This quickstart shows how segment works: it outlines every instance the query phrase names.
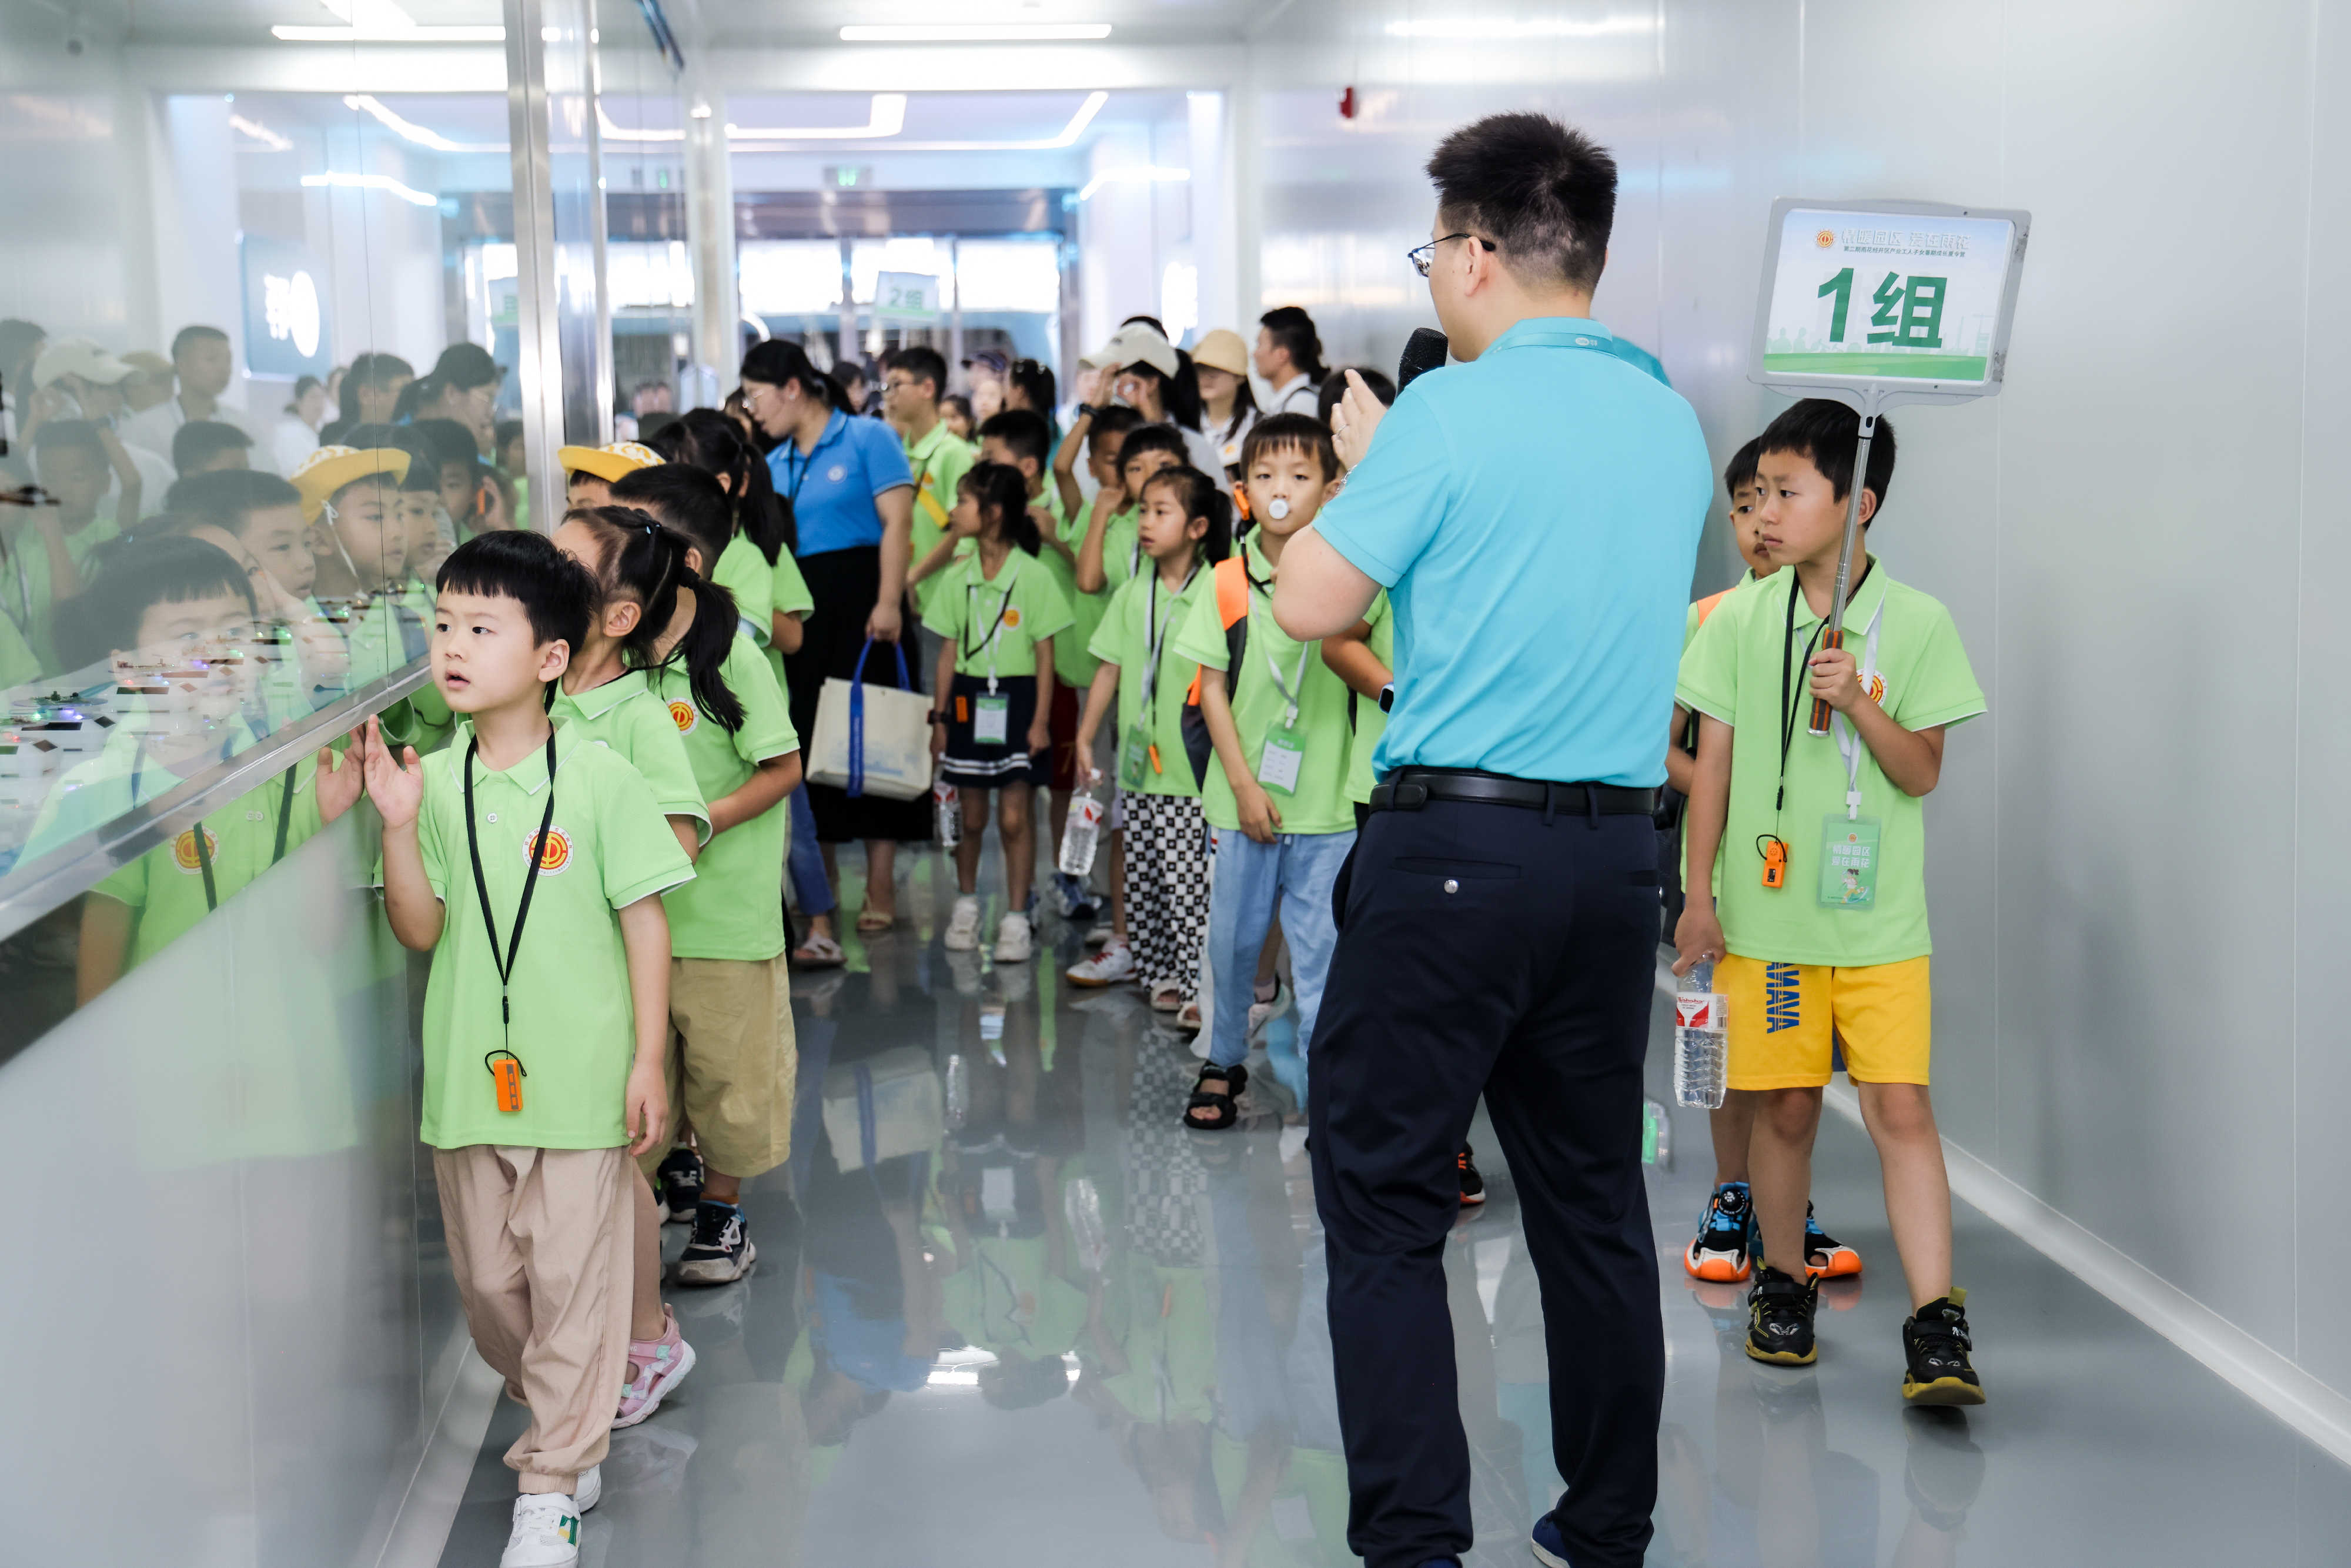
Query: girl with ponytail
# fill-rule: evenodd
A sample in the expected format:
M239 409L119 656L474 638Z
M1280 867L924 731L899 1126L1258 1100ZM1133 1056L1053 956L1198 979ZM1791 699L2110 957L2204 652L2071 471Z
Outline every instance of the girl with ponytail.
M707 576L733 592L745 622L758 623L753 640L775 652L774 665L779 680L784 677L781 655L796 653L802 643L802 619L814 606L796 559L797 534L789 505L777 494L764 456L728 416L712 409L691 410L647 443L671 463L698 469L715 478L727 499L731 516L728 540ZM755 612L763 602L768 608L764 618Z

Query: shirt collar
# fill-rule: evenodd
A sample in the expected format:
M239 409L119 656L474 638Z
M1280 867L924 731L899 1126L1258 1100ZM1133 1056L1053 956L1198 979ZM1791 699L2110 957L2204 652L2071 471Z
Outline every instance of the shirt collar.
M559 691L555 706L559 709L568 706L587 718L599 720L623 702L648 689L644 671L633 668L609 682L577 695Z
M527 796L536 796L549 782L544 745L533 748L529 755L506 769L493 770L482 764L476 783L498 780L520 789ZM439 754L453 782L463 788L462 769L475 736L471 718L460 720L449 742ZM583 742L559 716L552 721L555 732L558 770Z
M1846 612L1845 623L1848 628L1856 629L1866 626L1884 599L1888 575L1883 562L1876 562L1868 571L1866 578L1852 594ZM1795 593L1794 625L1800 630L1820 623L1825 618L1813 614L1809 601L1796 585L1793 567L1789 567L1781 573L1788 578L1791 592Z
M796 465L813 463L817 455L841 433L847 423L848 415L836 408L831 413L815 446L803 454L795 440L788 436L776 449L789 452L790 461Z
M1270 581L1273 570L1259 548L1257 538L1253 534L1244 538L1242 547L1244 570L1252 585Z
M954 439L943 419L934 424L929 433L920 439L905 442L904 448L906 456L918 462L926 462L937 448L942 439Z
M1604 324L1593 319L1567 317L1540 317L1524 319L1509 328L1489 346L1488 354L1499 350L1532 347L1602 348L1614 336Z

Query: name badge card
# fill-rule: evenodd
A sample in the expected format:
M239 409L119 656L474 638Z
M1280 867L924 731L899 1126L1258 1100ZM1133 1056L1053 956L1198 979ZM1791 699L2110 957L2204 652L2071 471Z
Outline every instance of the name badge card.
M974 715L974 740L976 744L1002 746L1008 743L1008 696L981 695L976 697Z
M1127 790L1142 789L1155 768L1154 750L1146 727L1139 722L1128 727L1122 749L1119 774L1121 788Z
M1287 797L1294 794L1303 758L1303 740L1294 726L1284 725L1270 731L1264 743L1257 775L1259 781L1270 792Z
M1880 846L1880 824L1877 819L1832 814L1824 820L1819 891L1819 902L1825 907L1858 911L1874 910Z

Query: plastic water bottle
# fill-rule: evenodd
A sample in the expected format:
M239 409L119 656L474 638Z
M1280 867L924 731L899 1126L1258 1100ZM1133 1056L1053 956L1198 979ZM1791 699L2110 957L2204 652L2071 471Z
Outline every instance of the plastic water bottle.
M1071 802L1060 850L1058 866L1061 873L1082 880L1090 875L1097 852L1100 826L1106 810L1098 774L1089 779L1086 789Z
M1677 1100L1685 1106L1712 1110L1720 1107L1725 1099L1727 1065L1727 1025L1724 998L1713 989L1713 961L1703 957L1681 978L1676 998L1677 1019L1675 1074Z
M1100 1273L1107 1260L1109 1247L1101 1198L1095 1184L1087 1176L1080 1176L1065 1187L1065 1214L1081 1268L1090 1273Z
M951 850L958 846L961 839L961 811L958 788L952 782L943 779L935 782L933 789L937 841L942 849Z
M949 1053L946 1065L944 1093L946 1124L949 1130L960 1130L968 1119L970 1092L968 1065L961 1052Z

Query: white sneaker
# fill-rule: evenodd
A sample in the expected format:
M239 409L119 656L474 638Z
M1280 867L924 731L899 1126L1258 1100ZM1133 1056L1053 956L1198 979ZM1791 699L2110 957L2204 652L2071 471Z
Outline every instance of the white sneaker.
M1068 979L1077 987L1090 988L1111 986L1134 978L1135 966L1133 952L1128 943L1114 936L1095 956L1071 967L1066 972Z
M994 959L999 963L1027 962L1032 957L1033 937L1031 924L1025 915L1016 912L1008 914L1001 920L994 953Z
M573 1497L580 1515L594 1509L601 1500L601 1465L590 1467L576 1479Z
M943 945L948 951L971 951L977 947L981 912L980 901L977 895L959 895L953 907L950 920L943 937Z
M540 1493L517 1497L509 1542L501 1556L499 1568L572 1568L579 1562L580 1515L575 1500L570 1495Z

